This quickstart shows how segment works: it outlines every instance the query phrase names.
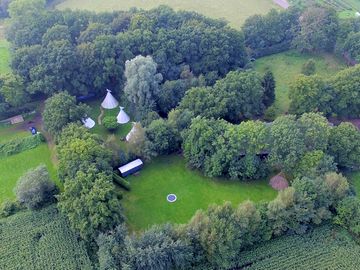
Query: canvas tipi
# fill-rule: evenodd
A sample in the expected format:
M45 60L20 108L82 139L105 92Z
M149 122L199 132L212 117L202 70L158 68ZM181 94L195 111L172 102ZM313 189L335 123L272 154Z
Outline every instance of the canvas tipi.
M101 106L105 109L113 109L117 107L119 103L118 102L111 93L111 92L108 88L107 90L107 94L105 98L101 104Z
M117 123L122 124L128 123L130 120L130 118L123 109L125 108L120 106L120 111L117 117Z

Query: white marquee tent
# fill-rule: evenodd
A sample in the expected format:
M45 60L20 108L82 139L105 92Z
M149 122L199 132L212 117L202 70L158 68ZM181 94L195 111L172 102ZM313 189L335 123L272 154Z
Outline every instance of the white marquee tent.
M105 98L101 104L101 106L105 109L112 109L116 108L119 104L118 102L111 93L111 92L108 88L107 90L107 94Z
M120 111L118 115L117 116L117 123L122 124L128 123L130 120L130 118L123 109L125 108L120 106Z

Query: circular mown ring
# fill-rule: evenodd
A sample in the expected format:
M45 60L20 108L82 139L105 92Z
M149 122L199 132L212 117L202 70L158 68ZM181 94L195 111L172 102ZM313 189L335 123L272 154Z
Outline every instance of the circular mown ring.
M177 196L174 194L168 194L167 197L167 201L171 203L175 202L177 200Z

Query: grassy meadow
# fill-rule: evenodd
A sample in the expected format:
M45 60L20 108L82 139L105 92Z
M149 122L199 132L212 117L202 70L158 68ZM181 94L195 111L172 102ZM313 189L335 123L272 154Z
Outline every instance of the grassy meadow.
M254 68L261 73L265 72L266 69L270 69L273 73L276 81L276 98L275 105L278 110L278 113L285 113L288 111L290 103L289 95L289 89L291 84L301 72L302 65L311 58L316 61L316 74L321 76L328 77L334 74L340 70L346 67L342 60L330 54L313 55L307 54L302 54L296 51L292 50L256 59Z
M51 153L46 143L44 143L39 146L33 149L29 150L1 159L0 160L0 204L7 199L11 200L15 198L15 195L13 191L17 181L25 172L40 165L41 164L45 164L49 172L51 178L57 185L61 187L61 185L58 179L56 170L51 160Z
M247 17L256 14L266 14L271 8L280 8L270 0L225 0L221 1L213 0L146 0L133 0L129 1L125 0L65 0L56 7L62 9L68 8L75 9L85 9L100 12L98 11L128 10L133 7L144 9L151 9L161 5L167 5L177 10L181 10L194 11L212 18L225 18L232 27L239 29Z
M233 181L226 179L214 179L203 176L200 172L192 170L186 167L186 162L181 156L175 155L156 158L145 166L143 170L137 175L131 176L126 179L131 183L131 192L123 192L124 198L122 202L130 228L134 230L141 230L146 228L151 225L169 222L178 223L186 223L195 213L199 209L205 209L211 204L221 204L228 200L235 206L246 200L251 200L256 202L263 201L269 201L276 197L277 192L270 187L267 180L248 182ZM177 197L177 201L173 203L167 202L166 197L169 193L174 193Z
M10 50L9 52L10 43L4 39L1 39L0 37L0 74L8 73L11 70L9 65L10 59Z

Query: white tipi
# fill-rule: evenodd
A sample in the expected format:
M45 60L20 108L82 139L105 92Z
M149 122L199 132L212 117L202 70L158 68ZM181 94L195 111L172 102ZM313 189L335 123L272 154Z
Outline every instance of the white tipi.
M122 124L128 123L130 120L130 118L123 109L125 108L120 106L120 111L117 117L117 123Z
M107 90L107 94L105 98L101 104L102 107L106 109L112 109L116 108L119 104L118 102L111 93L112 92L108 89L105 90Z

